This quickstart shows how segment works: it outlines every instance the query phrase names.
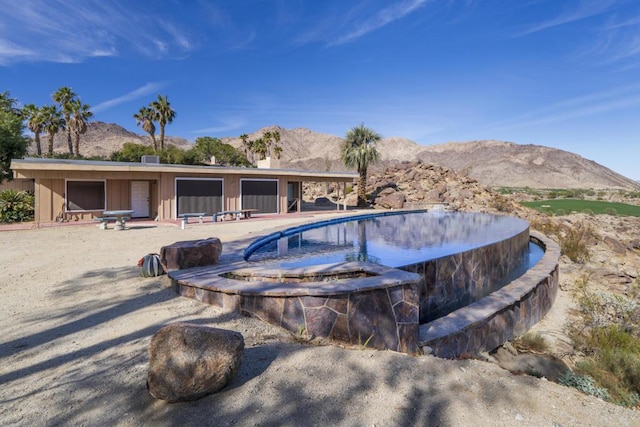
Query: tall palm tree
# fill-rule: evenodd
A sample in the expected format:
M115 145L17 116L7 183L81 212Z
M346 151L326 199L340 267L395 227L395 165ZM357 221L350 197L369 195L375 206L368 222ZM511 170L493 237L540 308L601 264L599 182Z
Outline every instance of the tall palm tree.
M379 157L379 152L377 151L376 144L381 138L379 134L373 130L362 125L353 128L348 131L342 149L342 160L345 165L350 168L356 168L359 175L358 186L358 207L366 207L366 192L367 170L370 164L378 161Z
M141 125L142 129L150 135L153 143L154 152L158 152L158 145L156 140L155 135L156 128L153 122L154 118L154 110L148 107L144 106L140 108L139 112L133 115L136 120L136 125Z
M17 99L12 98L9 91L5 91L0 93L0 109L10 113L19 114L20 112L17 107Z
M54 139L57 132L62 128L64 128L65 123L61 111L54 105L50 106L46 105L41 108L43 117L44 125L44 129L48 135L48 153L50 156L53 155L53 151Z
M171 107L167 96L158 95L158 99L150 104L151 109L155 112L155 119L158 123L160 127L160 149L164 151L164 146L165 128L166 124L170 124L176 117L176 113Z
M72 101L78 96L68 87L61 87L52 95L54 102L58 103L61 108L64 115L65 126L67 134L67 138L69 153L73 155L72 132L70 125L71 116L73 112L72 107Z
M44 130L45 122L45 118L42 109L38 107L34 104L29 104L24 106L22 110L22 115L23 119L27 122L27 126L30 131L34 133L34 139L36 146L36 152L39 157L42 153L40 135Z
M70 116L69 125L74 136L73 148L76 156L80 156L79 148L80 135L85 134L87 130L87 122L93 117L93 113L90 110L90 105L81 103L80 99L75 99L71 101L72 116Z

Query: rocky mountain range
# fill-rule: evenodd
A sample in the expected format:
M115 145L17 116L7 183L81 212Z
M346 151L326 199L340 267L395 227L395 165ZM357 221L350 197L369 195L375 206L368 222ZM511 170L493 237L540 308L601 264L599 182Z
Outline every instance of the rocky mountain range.
M640 189L640 183L625 177L597 163L570 152L537 145L521 145L509 142L492 141L451 142L443 144L424 146L402 137L386 137L377 144L382 160L370 169L374 172L399 163L420 161L448 168L469 176L488 186L497 187L566 188L585 188L604 189L609 188ZM268 126L248 135L250 139L259 138L266 131L277 131L281 134L282 158L282 167L302 170L341 171L346 170L340 159L340 147L343 139L338 136L316 132L305 128L287 129L277 126ZM127 130L116 124L92 122L81 139L81 154L88 156L107 156L127 142L151 144L150 138ZM66 152L66 134L59 133L55 138L54 147L56 152ZM185 139L167 136L164 143L188 149L190 142ZM242 143L239 137L220 138L225 142L241 149ZM48 140L43 134L42 143L45 148Z

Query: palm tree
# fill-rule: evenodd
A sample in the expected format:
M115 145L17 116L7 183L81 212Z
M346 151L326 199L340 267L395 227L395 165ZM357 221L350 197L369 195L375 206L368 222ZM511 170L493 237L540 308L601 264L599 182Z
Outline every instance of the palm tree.
M28 129L34 133L34 139L36 146L36 152L39 157L42 153L40 135L44 130L45 122L45 118L42 109L37 107L35 104L29 104L24 106L22 110L22 115L23 119L27 122Z
M154 116L154 110L148 107L144 106L140 108L139 112L133 115L136 120L136 125L141 125L142 129L150 135L153 143L154 152L158 152L158 145L156 140L155 135L156 128L153 122Z
M48 153L50 156L53 155L53 147L55 135L60 129L60 128L64 128L65 123L62 114L55 105L50 106L46 105L41 108L42 112L44 125L44 129L48 135Z
M80 99L75 99L71 101L72 115L69 122L69 126L74 136L74 151L76 156L80 156L79 149L79 145L80 135L86 133L87 129L87 122L93 117L93 113L90 110L90 105L81 103Z
M16 114L20 113L17 107L17 99L11 97L9 91L5 91L0 93L0 109L4 111Z
M373 130L362 125L353 128L348 131L342 149L342 160L345 165L350 168L356 168L359 175L357 201L358 207L366 207L366 192L367 170L369 165L378 161L379 157L379 152L377 151L376 144L381 138L379 134Z
M52 95L54 102L58 103L61 108L64 115L65 126L67 133L67 138L69 153L73 155L73 147L71 133L72 131L70 126L71 114L73 113L72 106L72 101L78 96L68 87L61 87Z
M158 99L150 104L151 109L154 111L154 118L158 123L160 127L160 149L164 151L164 144L165 128L166 124L170 124L174 119L176 117L176 113L171 107L167 96L158 95Z

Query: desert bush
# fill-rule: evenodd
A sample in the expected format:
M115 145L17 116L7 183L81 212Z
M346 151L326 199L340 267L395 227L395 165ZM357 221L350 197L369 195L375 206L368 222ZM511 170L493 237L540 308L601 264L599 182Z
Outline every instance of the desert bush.
M8 223L28 221L33 219L34 211L34 197L32 193L25 191L21 191L13 189L10 189L0 192L0 222Z
M538 333L527 333L515 339L513 343L516 349L520 352L530 352L543 353L547 351L549 347L546 341L543 336Z
M513 207L509 200L501 195L497 194L490 203L490 207L497 210L499 212L505 212L507 213L512 211Z
M613 208L609 208L605 210L605 214L614 216L617 215L617 210Z
M570 258L573 262L584 263L590 259L588 248L589 241L595 239L595 233L591 227L582 223L578 223L572 226L562 224L551 218L546 218L537 220L531 221L531 227L536 230L555 240L559 244L562 254Z
M589 288L589 276L584 276L577 281L573 296L577 304L580 319L570 324L568 330L576 348L586 356L576 364L576 371L594 380L598 387L608 390L608 399L615 403L627 406L636 406L640 401L640 305L636 302L637 286L630 290L630 296L614 295Z
M563 231L558 235L561 252L574 262L579 263L589 262L590 256L588 249L588 240L594 237L594 233L590 226L579 223L578 225L565 227Z

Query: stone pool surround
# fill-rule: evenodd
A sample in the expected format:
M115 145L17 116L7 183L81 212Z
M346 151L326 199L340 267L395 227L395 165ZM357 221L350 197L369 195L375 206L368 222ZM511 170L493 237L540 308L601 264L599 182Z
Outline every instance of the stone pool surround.
M502 249L476 248L477 254L462 253L434 260L432 265L405 267L401 270L368 263L343 263L294 269L271 270L244 262L238 250L219 265L168 272L175 290L180 294L218 307L226 311L238 311L284 328L294 333L305 331L310 334L348 343L415 354L425 345L439 357L455 357L495 348L505 341L525 332L543 316L551 306L557 293L559 248L551 241L534 232L531 239L546 249L541 261L524 275L502 288L487 295L482 280L465 280L455 272L475 272L479 261L482 266L487 256L499 256ZM448 310L445 316L425 322L421 311L435 300L425 294L426 280L433 271L440 271L454 281L442 280L441 291L451 286L465 295L456 302L463 305ZM312 275L328 275L347 271L369 272L373 276L297 283L280 283L282 277L296 278ZM223 277L229 273L245 278ZM528 229L525 235L528 244Z
M418 353L419 307L419 275L375 264L362 262L346 262L283 270L258 267L240 269L222 265L169 272L175 289L181 295L218 307L227 312L234 311L257 318L295 333L315 337L323 337L352 344L359 344L378 349L388 349L413 354Z
M540 233L531 232L531 240L545 249L541 260L524 274L504 287L481 299L440 318L420 326L419 345L428 352L443 358L454 358L464 355L471 355L493 350L505 342L525 333L549 311L557 295L559 282L558 263L561 253L557 244Z

